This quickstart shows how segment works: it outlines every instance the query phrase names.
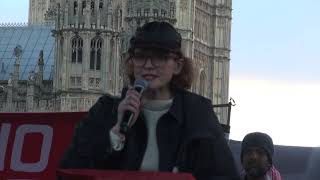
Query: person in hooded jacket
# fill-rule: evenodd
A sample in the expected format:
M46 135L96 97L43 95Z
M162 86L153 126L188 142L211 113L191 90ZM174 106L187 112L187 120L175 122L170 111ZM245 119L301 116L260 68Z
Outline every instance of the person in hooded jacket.
M128 78L129 86L123 90L121 98L108 95L102 96L90 110L85 118L75 128L72 143L65 153L60 163L60 168L79 168L128 170L174 172L191 172L197 180L224 180L239 179L234 160L214 111L210 100L187 90L191 87L193 75L193 69L191 61L182 54L181 47L181 36L173 26L166 22L159 22L155 21L147 23L138 29L130 41L130 46L125 63L125 72ZM126 111L131 111L134 115L128 132L124 133L121 130L121 124ZM132 87L136 79L143 79L149 83L142 95Z
M241 174L242 180L280 180L282 179L279 171L275 167L273 163L274 145L272 139L268 134L260 132L253 132L246 135L243 140L241 146L241 162L244 170Z

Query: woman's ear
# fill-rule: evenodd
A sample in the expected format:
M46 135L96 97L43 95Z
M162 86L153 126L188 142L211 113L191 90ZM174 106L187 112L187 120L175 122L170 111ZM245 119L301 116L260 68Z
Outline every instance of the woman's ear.
M184 62L182 58L178 59L176 61L176 66L174 70L174 75L178 75L181 71L184 65Z

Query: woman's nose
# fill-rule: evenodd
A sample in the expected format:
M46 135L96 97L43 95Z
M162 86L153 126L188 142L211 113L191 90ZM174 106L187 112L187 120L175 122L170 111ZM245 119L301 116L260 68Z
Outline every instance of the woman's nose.
M153 67L152 60L153 59L149 57L145 59L147 60L146 61L144 66L147 67Z

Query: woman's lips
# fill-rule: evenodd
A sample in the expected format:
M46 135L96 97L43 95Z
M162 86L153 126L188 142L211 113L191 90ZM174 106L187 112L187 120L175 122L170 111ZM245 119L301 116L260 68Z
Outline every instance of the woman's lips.
M152 80L158 77L158 76L150 74L145 74L147 75L143 75L143 78L146 80Z

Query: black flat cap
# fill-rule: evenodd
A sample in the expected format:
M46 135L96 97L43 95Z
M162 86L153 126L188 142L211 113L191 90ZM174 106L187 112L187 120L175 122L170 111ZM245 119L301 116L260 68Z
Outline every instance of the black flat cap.
M131 38L129 51L133 52L135 48L150 48L159 49L171 52L180 52L181 46L181 36L177 31L170 23L166 22L153 21L145 24L142 27L138 28L134 36Z

